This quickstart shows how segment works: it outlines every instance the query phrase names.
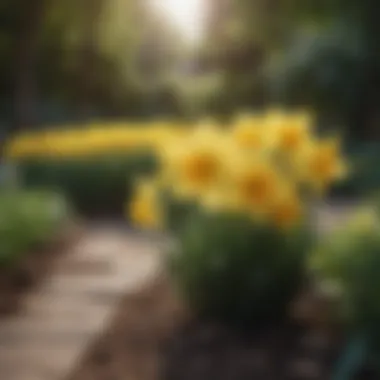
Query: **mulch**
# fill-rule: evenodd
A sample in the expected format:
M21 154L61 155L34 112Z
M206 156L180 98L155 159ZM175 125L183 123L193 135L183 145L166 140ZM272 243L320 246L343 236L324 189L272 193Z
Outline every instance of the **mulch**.
M67 380L306 380L326 380L331 378L331 372L344 343L340 336L318 323L288 323L257 331L237 331L227 327L193 317L179 300L166 276L160 276L155 282L137 294L125 296L109 327L84 356ZM374 380L379 378L368 371L363 371L356 376L355 380Z
M38 247L27 253L14 265L10 267L0 268L0 320L16 313L20 311L21 301L25 294L31 291L42 282L55 264L58 258L62 256L73 243L82 235L83 229L81 223L75 222L69 224L61 230L58 236L54 236L51 241L47 242L42 246Z

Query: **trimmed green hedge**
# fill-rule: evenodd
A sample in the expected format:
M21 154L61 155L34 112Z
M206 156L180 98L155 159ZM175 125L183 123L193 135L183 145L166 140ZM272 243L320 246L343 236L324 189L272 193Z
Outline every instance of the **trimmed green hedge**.
M152 154L145 152L138 153L121 156L117 155L77 158L47 159L37 159L18 162L18 173L21 185L26 188L41 187L56 190L64 194L77 212L85 216L104 215L122 215L125 203L131 195L133 181L139 176L152 173L156 166L156 161Z

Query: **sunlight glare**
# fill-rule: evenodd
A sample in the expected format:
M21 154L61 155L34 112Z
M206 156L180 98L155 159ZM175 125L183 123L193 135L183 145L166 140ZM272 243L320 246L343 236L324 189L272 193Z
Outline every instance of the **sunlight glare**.
M177 27L189 41L194 42L198 41L202 37L204 24L205 24L205 0L151 0L153 7Z

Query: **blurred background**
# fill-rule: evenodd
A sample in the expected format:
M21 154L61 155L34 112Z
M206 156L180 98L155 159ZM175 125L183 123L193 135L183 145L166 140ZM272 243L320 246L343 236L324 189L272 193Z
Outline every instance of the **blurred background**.
M167 0L2 0L0 6L0 118L3 133L24 129L38 128L64 122L74 122L91 119L141 118L153 115L197 115L205 113L226 116L239 109L251 109L275 103L314 107L326 125L340 126L354 139L375 139L379 133L379 51L378 3L374 0L190 0L183 1Z
M41 259L29 255L47 245L47 251L72 252L82 260L72 262L70 269L84 278L86 267L95 261L92 283L96 292L103 287L102 279L116 279L119 288L109 290L106 284L99 300L116 299L134 274L147 278L144 268L148 265L154 273L159 260L135 266L140 254L162 243L125 234L126 211L132 202L136 179L156 172L158 151L162 153L171 138L199 120L212 120L227 128L233 125L236 116L268 109L305 109L315 115L318 132L343 135L343 149L352 170L349 177L334 187L328 195L345 203L380 194L380 0L0 0L0 316L11 309L7 294L18 294L40 277ZM245 299L229 292L235 279L248 279L239 295L254 297L251 268L255 269L260 283L269 284L275 295L283 290L283 284L272 286L270 275L276 276L292 287L300 268L288 259L297 270L297 275L281 272L275 260L250 261L246 266L247 250L267 256L267 248L255 249L256 240L242 248L242 272L224 270L224 259L214 261L221 270L214 271L213 253L224 252L234 258L239 248L229 234L240 244L240 234L222 222L221 239L215 239L207 224L201 224L194 236L204 238L204 252L189 239L189 268L190 284L196 283L194 294L210 294L212 306L215 293L227 311L235 309L224 301ZM338 266L345 256L347 279L356 278L350 288L359 302L354 305L362 312L361 294L375 314L378 327L378 256L380 239L359 235L345 245L328 247L326 257ZM74 282L66 296L68 304L60 303L63 292L44 299L58 313L36 318L42 332L45 328L45 317L58 324L74 311L87 307L89 314L78 314L78 325L84 326L101 314L82 300ZM157 300L152 312L142 303L133 326L143 321L139 330L155 336L153 319L171 321L173 314L161 298L162 289L155 286L149 308ZM69 249L51 248L69 227L81 236L79 248L70 240ZM21 355L5 346L0 352L0 368L14 355L12 371L18 369ZM341 211L335 209L320 218L328 230L346 217L334 219ZM24 334L18 345L28 355L24 342L35 352L37 346ZM279 247L287 254L287 245L272 245L272 235L265 235L274 255ZM121 338L119 347L125 347L130 331L110 335ZM52 350L50 346L41 356L42 364L55 365L53 360L45 360ZM177 228L177 218L188 211L174 208L173 219ZM366 272L356 258L369 257ZM142 207L142 216L152 220L149 208ZM90 380L99 379L99 367L95 366ZM29 367L24 366L25 379L31 379ZM0 337L9 328L0 322ZM94 224L112 220L105 229ZM294 344L285 342L286 356ZM111 362L100 354L95 361ZM372 234L372 220L364 223ZM353 260L346 261L346 245ZM277 302L261 302L259 309ZM218 363L218 373L229 375ZM48 266L42 272L57 274ZM127 362L128 354L123 353L121 363ZM355 268L359 268L359 276L351 276ZM130 338L132 351L138 344ZM110 262L113 269L102 271ZM129 309L135 307L127 303L122 308ZM14 269L21 262L21 270Z
M310 108L317 116L320 127L327 130L338 129L344 134L350 154L358 158L360 178L353 178L351 182L364 188L349 191L356 193L375 188L380 179L376 168L380 118L379 114L380 78L378 3L374 0L183 0L2 0L0 6L0 124L3 140L11 134L39 129L51 129L69 125L79 129L86 123L94 123L172 118L186 120L208 115L225 120L237 112L284 105Z

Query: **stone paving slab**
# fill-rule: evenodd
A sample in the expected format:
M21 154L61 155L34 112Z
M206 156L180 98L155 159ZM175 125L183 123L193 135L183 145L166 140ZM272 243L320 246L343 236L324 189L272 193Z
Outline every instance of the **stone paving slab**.
M158 244L126 231L98 227L89 230L79 242L60 260L52 273L41 286L25 298L22 313L3 321L0 325L0 379L9 380L62 380L76 363L89 345L106 326L121 299L126 293L136 291L156 275L160 265Z

